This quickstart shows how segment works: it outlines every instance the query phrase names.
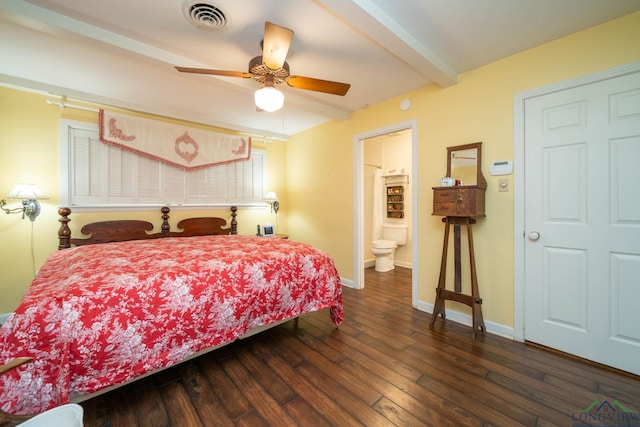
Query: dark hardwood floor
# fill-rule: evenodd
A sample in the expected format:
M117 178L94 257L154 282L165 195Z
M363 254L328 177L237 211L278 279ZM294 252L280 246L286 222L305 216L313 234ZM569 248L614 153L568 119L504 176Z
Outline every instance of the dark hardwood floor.
M473 343L470 327L438 319L433 330L429 329L430 314L411 309L411 270L399 268L383 274L367 269L365 290L344 289L345 323L336 330L326 310L301 317L297 328L293 321L93 399L82 403L85 410L85 426L282 426L364 425L503 426L576 426L582 417L583 424L604 425L598 421L589 421L584 410L594 402L610 402L615 409L623 407L629 416L640 414L640 380L538 348L488 334Z

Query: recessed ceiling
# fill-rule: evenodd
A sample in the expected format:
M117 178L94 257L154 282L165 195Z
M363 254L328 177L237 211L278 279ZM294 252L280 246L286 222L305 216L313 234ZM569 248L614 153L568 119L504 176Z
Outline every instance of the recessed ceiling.
M638 10L640 0L455 0L405 0L401 2L378 0L221 0L197 2L124 0L3 0L0 6L0 53L11 60L0 61L0 83L46 91L52 94L188 120L274 138L284 138L327 121L347 119L355 111L433 83L446 87L456 84L459 74L502 58ZM260 54L265 20L292 29L295 33L287 58L292 74L349 83L352 87L344 97L279 86L285 95L285 108L273 113L256 112L252 93L260 87L250 79L178 74L174 66L246 71L250 59ZM200 4L217 9L224 17L202 14L200 27L186 19L182 6ZM202 31L207 25L217 31Z

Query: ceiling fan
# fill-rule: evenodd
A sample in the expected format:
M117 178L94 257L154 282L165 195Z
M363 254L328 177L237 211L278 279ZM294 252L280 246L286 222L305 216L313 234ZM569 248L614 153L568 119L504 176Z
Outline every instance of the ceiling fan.
M289 65L285 60L294 34L292 30L277 25L270 22L265 22L264 38L261 44L263 51L261 56L254 57L249 63L248 72L181 67L175 67L178 71L187 73L204 74L233 77L252 78L265 86L255 92L255 103L258 108L269 112L276 111L282 107L284 100L284 95L274 87L284 82L290 87L343 96L349 91L350 84L299 76L291 75Z

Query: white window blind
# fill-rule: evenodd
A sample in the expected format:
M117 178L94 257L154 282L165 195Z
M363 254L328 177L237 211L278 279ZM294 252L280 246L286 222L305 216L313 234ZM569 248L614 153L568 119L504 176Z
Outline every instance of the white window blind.
M97 126L61 120L61 203L71 206L105 206L182 205L192 206L231 205L243 206L264 205L265 150L252 149L251 159L190 171L184 171L156 160L100 142Z

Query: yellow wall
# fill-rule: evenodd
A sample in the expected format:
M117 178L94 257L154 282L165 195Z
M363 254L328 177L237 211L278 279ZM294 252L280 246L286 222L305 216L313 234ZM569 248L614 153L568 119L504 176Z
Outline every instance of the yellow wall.
M42 212L33 223L17 214L6 215L0 211L0 314L12 311L33 279L35 273L50 254L57 249L57 231L59 226L57 210L59 206L59 119L65 119L97 123L97 113L70 108L62 110L45 102L48 97L44 95L0 86L0 158L2 162L0 169L0 198L5 197L19 182L34 183L50 198L42 201ZM279 231L286 234L286 150L284 142L275 141L268 144L253 143L253 148L264 148L267 152L267 189L277 192L283 206L278 215ZM275 221L268 208L247 208L240 211L238 216L239 234L255 234L257 225ZM145 219L159 227L161 219L159 208L150 211L126 212L109 212L108 217L114 219ZM85 213L77 212L72 214L70 226L74 235L79 235L79 228L85 223L105 219L105 213ZM182 218L203 215L203 211L178 210L173 208L170 221L174 225ZM230 218L228 209L206 211L206 215ZM20 206L20 200L7 200L9 208ZM33 261L32 256L32 234L33 238Z
M18 183L37 183L42 191L51 198L43 207L37 221L33 223L17 214L6 215L0 211L0 307L0 314L14 309L34 275L30 243L33 235L33 252L37 269L55 247L55 230L52 225L57 223L53 206L57 203L58 169L58 153L57 134L59 110L47 105L41 97L33 94L12 90L0 87L0 198L4 198ZM20 201L8 200L8 207L19 206Z
M347 279L353 279L353 135L412 119L418 122L419 164L419 227L420 301L432 302L439 268L443 230L439 217L431 217L432 191L446 171L446 146L483 141L483 171L487 181L487 219L481 220L474 230L478 276L485 320L509 326L513 324L513 192L497 193L497 178L488 174L490 161L513 159L513 97L515 93L627 63L640 60L640 11L622 18L524 52L461 75L459 84L445 89L432 85L357 112L347 121L329 123L296 135L288 143L274 142L266 146L268 163L268 189L277 192L282 205L278 218L280 231L317 246L333 256L341 276ZM36 270L56 247L58 192L58 122L60 118L95 121L93 114L71 109L61 110L44 102L45 96L0 87L0 195L8 193L18 181L36 182L50 198L43 206L43 212L32 225ZM0 214L0 313L13 310L33 277L30 244L31 223L14 215ZM270 218L268 210L255 209L240 211L241 234L253 234L257 223L263 224ZM97 215L79 214L74 216L72 227L93 220ZM157 223L156 212L137 212L133 216ZM407 96L413 102L410 110L401 112L398 102ZM181 211L172 213L172 222L193 214ZM132 217L125 212L111 217ZM513 190L513 175L509 185Z
M419 253L419 299L431 304L434 300L440 262L443 228L440 218L431 216L432 191L446 171L446 147L483 141L483 172L488 182L486 195L487 215L474 229L474 242L479 283L485 320L513 327L514 243L513 192L498 193L498 177L489 176L489 162L514 158L514 130L513 126L514 94L545 85L640 60L640 11L627 16L515 55L461 75L457 85L444 89L433 85L357 112L347 122L332 122L297 135L287 145L288 166L287 186L291 213L289 225L290 232L300 239L317 245L333 255L342 277L353 278L353 135L412 119L418 122L419 166L419 197L418 201L420 242ZM412 100L412 108L407 111L400 111L400 100L406 97ZM457 304L454 309L467 312L467 308ZM513 190L513 174L508 177Z

